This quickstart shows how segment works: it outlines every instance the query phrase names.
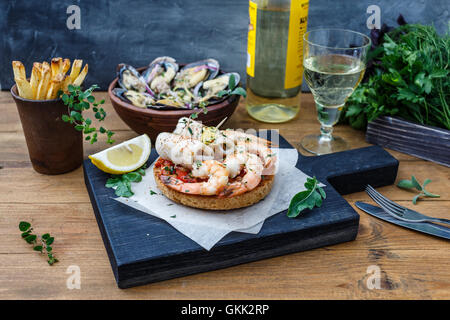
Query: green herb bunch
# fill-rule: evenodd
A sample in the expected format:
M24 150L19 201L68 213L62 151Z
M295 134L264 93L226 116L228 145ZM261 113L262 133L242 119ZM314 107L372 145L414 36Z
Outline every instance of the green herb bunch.
M22 220L19 224L19 230L22 232L21 237L29 244L33 244L33 250L47 255L48 259L47 261L49 265L53 265L55 263L59 260L55 258L53 254L51 245L52 245L54 241L54 237L51 237L49 233L43 234L39 239L37 235L32 233L33 229L30 223Z
M92 93L95 89L100 88L96 85L92 85L91 87L84 91L78 86L68 85L68 93L63 93L62 91L59 93L64 104L68 106L68 115L63 115L61 119L65 122L69 122L75 125L75 130L82 131L86 135L85 140L90 141L91 145L97 141L98 132L107 136L107 143L113 144L115 140L112 140L113 132L102 127L99 128L91 127L92 121L90 118L83 118L82 111L90 109L92 102L95 117L99 122L104 121L106 114L105 110L100 105L104 104L106 100L96 101Z
M420 184L414 176L413 177L412 175L411 180L402 180L398 182L397 186L404 189L417 189L420 193L415 196L412 201L414 205L415 204L416 204L418 199L422 196L434 198L438 198L441 196L436 194L431 193L426 190L425 191L425 186L432 182L430 179L426 179L422 185Z
M367 81L359 85L346 103L346 108L341 121L347 122L356 129L365 129L368 122L382 115L388 115L397 116L416 123L450 129L450 109L449 105L450 91L449 63L450 49L450 37L449 32L440 37L433 26L407 24L399 27L385 34L381 41L380 45L373 50L369 56L369 63L372 67L368 69Z
M312 178L308 178L304 185L306 190L298 193L292 198L288 209L287 216L291 218L297 217L303 210L308 209L312 210L315 207L321 207L323 200L326 199L326 194L324 190L318 185L319 183L317 179L314 177Z
M131 182L138 182L142 181L142 176L145 176L145 170L147 166L145 163L144 165L135 171L120 175L112 175L107 181L105 185L108 188L115 188L115 194L120 197L130 197L134 195L134 194L131 188Z

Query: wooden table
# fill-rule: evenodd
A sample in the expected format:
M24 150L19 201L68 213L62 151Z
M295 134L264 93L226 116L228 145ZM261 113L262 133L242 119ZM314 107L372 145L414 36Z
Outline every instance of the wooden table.
M0 92L0 227L0 299L352 299L356 298L371 299L450 299L450 247L447 241L408 230L376 219L356 209L361 215L359 232L356 241L246 264L212 272L199 274L124 290L117 288L84 183L82 167L70 173L56 176L46 176L37 173L32 169L16 107L9 92ZM431 192L440 194L442 198L421 200L415 207L411 202L413 193L391 186L378 189L395 201L429 215L449 218L450 198L450 170L446 167L389 150L400 162L398 179L410 178L413 173L421 182L427 178L434 180L428 187ZM232 128L277 128L295 147L304 135L320 132L311 95L305 94L302 98L302 108L298 119L285 124L275 125L259 123L250 118L242 103L225 126ZM55 236L54 251L60 262L51 267L47 265L45 257L41 256L20 238L18 223L22 220L30 221L38 234L49 232ZM106 109L108 116L104 126L116 132L116 141L122 141L137 136L118 118L107 98ZM347 126L336 126L335 133L348 140L352 148L367 146L363 132L356 131ZM79 266L81 271L81 289L67 289L66 282L68 277L67 268L72 265ZM371 266L380 267L381 289L368 289L367 282L371 274L366 271ZM85 144L85 156L106 148L101 139L96 145ZM371 202L364 192L344 196L352 205L358 200ZM97 98L106 97L105 92L96 93Z

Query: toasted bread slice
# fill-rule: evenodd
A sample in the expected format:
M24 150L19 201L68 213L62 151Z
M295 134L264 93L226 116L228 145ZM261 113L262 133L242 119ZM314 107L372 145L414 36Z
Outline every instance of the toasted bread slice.
M176 202L190 207L213 210L230 210L250 206L258 202L267 196L271 189L274 181L274 176L264 176L259 185L255 189L240 195L228 198L215 196L208 196L189 194L180 192L173 189L164 184L160 178L160 174L161 168L154 167L153 172L158 187L166 197Z

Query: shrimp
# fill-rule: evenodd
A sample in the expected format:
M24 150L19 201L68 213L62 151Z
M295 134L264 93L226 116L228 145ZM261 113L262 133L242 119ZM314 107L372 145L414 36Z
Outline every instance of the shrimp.
M249 134L239 130L228 129L224 130L221 130L221 133L228 138L232 139L236 145L239 142L255 142L259 144L269 146L271 145L271 141L258 137L252 134Z
M196 161L201 161L213 159L214 153L213 149L197 140L195 140L175 134L163 132L158 135L155 145L156 150L162 158L170 160L176 164L181 165L187 168L192 168L193 163Z
M261 159L257 155L248 153L246 156L246 160L245 165L246 172L242 179L231 183L226 186L219 195L221 197L231 197L239 195L252 190L256 188L259 184L261 180L262 173L264 168ZM239 162L239 158L235 161Z
M220 132L229 139L233 140L236 145L236 152L243 153L249 153L257 155L260 157L264 165L265 170L264 174L274 174L275 171L276 159L275 155L272 151L268 146L271 142L253 135L238 131L228 129Z
M215 160L207 160L205 161L199 161L194 164L191 174L195 177L202 178L210 178L205 182L201 182L189 183L173 177L171 176L161 176L161 179L165 185L179 192L200 195L217 195L227 186L228 180L229 172L225 165Z
M201 140L203 127L202 123L198 122L186 117L181 117L178 121L177 125L173 133L179 135L188 137L197 140Z

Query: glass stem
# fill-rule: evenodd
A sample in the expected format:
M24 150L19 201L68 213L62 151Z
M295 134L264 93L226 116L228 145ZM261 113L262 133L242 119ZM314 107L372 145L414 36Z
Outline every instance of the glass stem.
M321 128L320 130L321 132L320 136L320 140L325 141L330 141L333 139L332 136L333 128L332 126L328 126L321 124Z

